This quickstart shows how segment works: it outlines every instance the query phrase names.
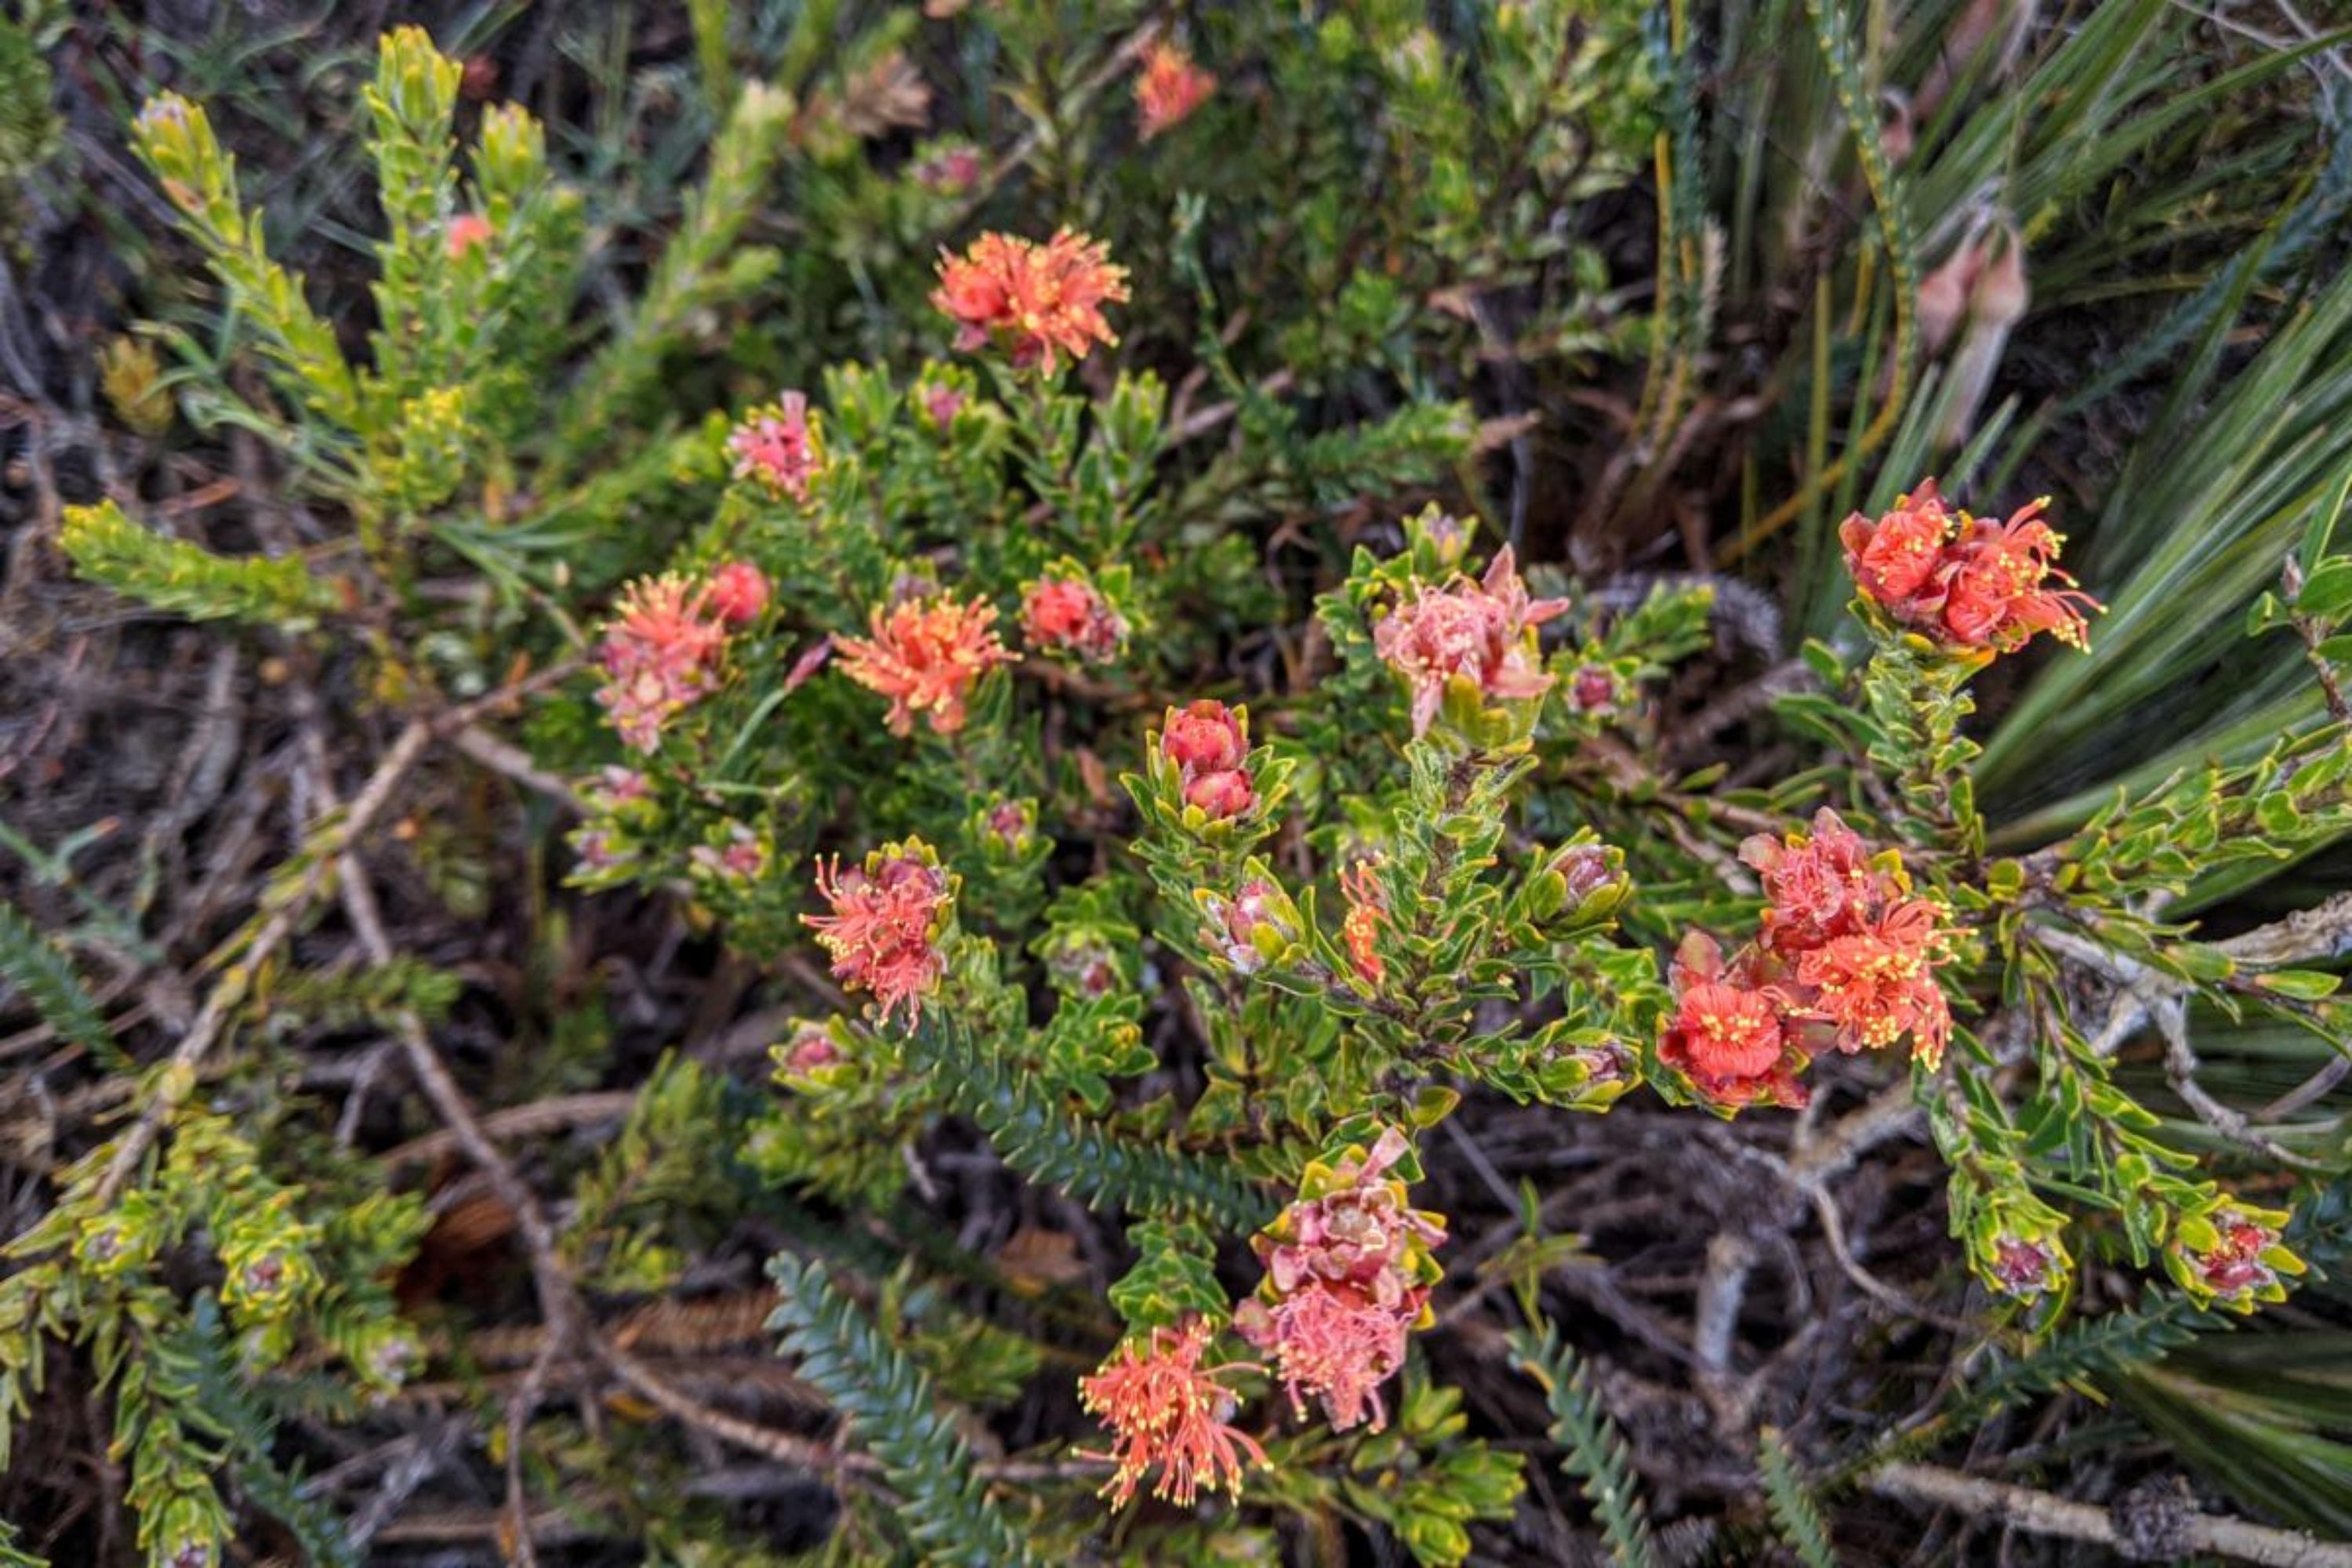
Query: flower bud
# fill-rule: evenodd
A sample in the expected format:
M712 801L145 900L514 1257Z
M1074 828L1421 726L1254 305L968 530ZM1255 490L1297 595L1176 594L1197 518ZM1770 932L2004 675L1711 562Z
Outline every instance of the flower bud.
M1249 810L1255 799L1251 779L1245 772L1234 769L1202 774L1185 787L1184 797L1187 805L1198 808L1212 819L1224 819L1239 816Z
M736 561L721 566L711 576L709 588L710 606L729 624L741 626L755 619L766 606L770 592L768 581L760 569L747 562Z
M1198 774L1228 772L1241 768L1247 754L1246 728L1240 714L1213 700L1201 700L1181 710L1170 710L1165 723L1161 746L1165 755L1181 770L1188 782Z

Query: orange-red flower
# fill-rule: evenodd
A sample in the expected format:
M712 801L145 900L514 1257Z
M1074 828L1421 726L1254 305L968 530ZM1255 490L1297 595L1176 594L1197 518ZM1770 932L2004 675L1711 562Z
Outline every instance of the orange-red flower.
M772 494L790 497L794 502L806 503L812 481L824 465L822 432L811 416L805 395L798 390L785 391L774 405L752 410L729 435L727 446L734 458L733 475L739 479L755 479Z
M871 638L838 637L844 672L858 683L890 699L887 724L894 735L908 734L916 713L924 714L932 731L944 734L959 731L967 719L965 704L973 685L984 673L1012 658L992 629L997 611L986 602L961 603L943 595L930 598L909 599L873 613Z
M2055 564L2063 540L2042 517L2047 500L2032 501L2001 524L1949 510L1930 479L1875 521L1857 512L1840 527L1850 570L1864 595L1881 606L1895 622L1953 647L2014 652L2038 633L2046 632L2073 647L2086 647L2088 613L2102 608Z
M1762 917L1761 941L1766 947L1786 957L1863 929L1904 890L1895 871L1875 862L1868 846L1829 807L1817 811L1810 836L1794 832L1781 839L1764 833L1750 837L1740 847L1740 858L1758 871L1769 904Z
M1114 344L1118 341L1101 313L1101 306L1129 300L1126 269L1109 262L1105 246L1066 228L1044 245L1000 233L983 234L961 258L942 252L932 304L959 323L958 348L971 350L994 341L1004 346L1015 366L1039 365L1049 375L1056 367L1058 352L1083 360L1096 343Z
M1785 1021L1786 999L1778 988L1762 984L1756 973L1755 950L1744 950L1738 963L1727 965L1719 945L1702 932L1691 932L1678 949L1670 976L1676 1005L1664 1022L1658 1046L1659 1060L1687 1079L1699 1095L1718 1105L1737 1107L1759 1104L1800 1107L1807 1102L1809 1092L1794 1075L1805 1058Z
M1214 90L1216 76L1199 67L1181 47L1163 41L1153 46L1148 52L1134 86L1141 135L1149 141L1189 117Z
M1895 508L1874 524L1857 512L1841 527L1841 538L1846 548L1850 571L1865 595L1890 607L1910 600L1924 589L1941 561L1944 548L1957 520L1942 500L1936 479L1925 480L1916 491L1898 496Z
M1952 1029L1948 1005L1934 976L1945 942L1940 906L1926 898L1896 902L1865 928L1831 939L1798 957L1796 980L1809 995L1801 1015L1832 1024L1839 1049L1848 1052L1885 1047L1907 1033L1914 1038L1914 1055L1932 1068L1939 1062Z
M1217 1377L1233 1367L1201 1365L1214 1330L1197 1315L1176 1329L1154 1328L1144 1342L1129 1337L1096 1373L1080 1379L1081 1404L1111 1429L1111 1453L1086 1457L1111 1458L1117 1468L1102 1490L1119 1508L1131 1501L1139 1481L1155 1468L1160 1472L1151 1494L1187 1508L1195 1503L1202 1483L1239 1495L1245 1460L1265 1468L1268 1461L1259 1442L1230 1425L1237 1401Z
M2017 510L2005 525L1965 517L1953 550L1960 563L1953 574L1943 621L1951 637L1968 645L2015 651L2038 633L2046 632L2076 649L2087 647L2088 621L2084 613L2103 608L2074 585L2075 580L2054 564L2063 540L2040 516L2047 501L2038 500Z
M1129 630L1126 621L1092 584L1076 578L1046 576L1030 586L1024 596L1023 630L1025 640L1035 648L1068 651L1089 662L1104 663L1118 657Z
M953 909L954 883L928 845L912 838L869 853L863 866L842 873L837 858L818 864L817 889L829 906L828 914L802 916L831 957L833 974L848 987L868 991L880 1002L884 1022L903 1005L912 1024L919 1019L922 997L934 989L944 973L947 961L940 942Z
M1507 545L1496 555L1481 582L1458 574L1442 587L1421 586L1373 626L1374 649L1408 684L1414 733L1424 732L1436 717L1450 681L1465 681L1486 699L1512 700L1540 696L1555 679L1542 668L1534 628L1568 609L1567 600L1533 600L1516 571L1513 551Z
M641 752L655 751L667 721L717 687L716 668L728 636L726 621L712 601L709 586L672 574L637 581L623 592L598 653L606 679L597 695L625 742Z

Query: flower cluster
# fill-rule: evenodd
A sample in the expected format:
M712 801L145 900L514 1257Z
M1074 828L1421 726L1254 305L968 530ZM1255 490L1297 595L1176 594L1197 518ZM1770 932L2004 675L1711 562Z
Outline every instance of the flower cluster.
M641 580L624 591L597 654L606 679L596 696L625 743L643 753L655 751L667 721L714 689L730 624L750 617L734 614L746 603L750 579L758 581L758 603L765 603L766 584L754 568L742 564L723 567L712 579L698 582L677 573Z
M1238 1401L1217 1379L1235 1367L1201 1364L1214 1331L1207 1320L1195 1315L1175 1329L1154 1328L1143 1342L1130 1337L1096 1373L1080 1379L1081 1404L1110 1428L1113 1439L1110 1454L1085 1456L1110 1459L1117 1468L1102 1490L1119 1508L1130 1502L1142 1478L1156 1468L1160 1472L1151 1494L1188 1508L1194 1504L1203 1482L1238 1498L1245 1459L1263 1468L1269 1462L1261 1445L1229 1424Z
M1741 858L1758 871L1768 902L1757 941L1727 958L1712 939L1694 931L1679 949L1670 976L1675 1002L1659 1038L1659 1058L1717 1106L1802 1105L1807 1095L1796 1074L1822 1049L1881 1049L1909 1035L1916 1058L1934 1067L1948 1043L1952 1019L1935 971L1947 955L1946 911L1936 900L1912 896L1908 878L1894 852L1875 856L1832 809L1818 811L1810 834L1756 835L1742 845Z
M821 425L811 414L805 395L797 390L785 391L773 405L752 410L728 436L727 447L733 459L734 478L755 481L772 494L803 504L809 500L811 482L824 467L824 456Z
M1410 691L1414 733L1424 733L1435 718L1450 685L1460 681L1481 701L1520 700L1542 695L1555 679L1542 668L1536 628L1569 608L1565 599L1533 600L1516 570L1514 553L1508 545L1496 553L1482 581L1459 574L1441 587L1421 586L1373 626L1373 642L1378 655L1404 679Z
M1948 508L1932 479L1875 521L1858 512L1845 521L1840 531L1851 573L1864 596L1883 609L1895 623L1952 647L2013 652L2043 631L2077 648L2086 647L2088 613L2103 607L2074 585L2075 580L2055 565L2063 540L2042 517L2047 500L2033 500L2000 524Z
M1082 361L1096 343L1114 344L1118 341L1101 313L1101 305L1126 301L1129 298L1126 269L1109 262L1105 246L1066 228L1044 245L1000 233L983 234L961 258L942 253L932 303L959 324L958 347L970 351L995 341L1005 349L1016 367L1039 366L1048 375L1056 369L1058 352Z
M1068 652L1087 662L1105 663L1117 658L1130 630L1127 621L1094 585L1079 578L1049 574L1028 587L1023 605L1023 635L1029 645L1041 650Z
M1213 74L1199 67L1181 47L1164 41L1154 45L1147 53L1134 86L1140 132L1145 141L1152 139L1188 118L1213 92L1218 80Z
M1333 1428L1345 1431L1369 1419L1374 1431L1386 1424L1379 1386L1402 1366L1409 1331L1429 1326L1429 1293L1443 1271L1431 1253L1446 1238L1442 1216L1411 1209L1406 1184L1387 1174L1411 1152L1403 1133L1391 1127L1369 1149L1350 1148L1334 1164L1310 1163L1302 1180L1299 1198L1251 1243L1267 1268L1257 1296L1237 1310L1234 1325L1244 1339L1268 1354L1302 1419L1308 1397L1318 1400Z
M945 940L952 913L957 879L941 867L932 848L917 837L870 852L863 866L842 873L837 860L819 864L816 889L830 907L828 914L802 916L831 957L833 975L847 986L870 992L880 1004L885 1022L903 1004L911 1024L919 1018L921 999L934 990L946 971Z
M1168 710L1160 743L1164 756L1177 768L1183 801L1214 821L1245 814L1255 801L1254 782L1247 766L1248 746L1245 713L1213 700L1199 700L1181 710Z
M837 638L844 670L853 680L891 700L887 722L893 734L910 733L915 714L923 713L932 731L946 735L961 730L967 717L965 703L979 678L1012 657L992 630L997 610L986 602L963 603L944 595L908 599L872 614L870 638Z

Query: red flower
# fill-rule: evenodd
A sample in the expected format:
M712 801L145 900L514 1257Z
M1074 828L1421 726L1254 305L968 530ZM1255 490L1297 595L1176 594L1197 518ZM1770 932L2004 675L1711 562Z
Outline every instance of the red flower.
M1512 700L1540 696L1555 679L1541 668L1534 628L1568 609L1566 600L1532 600L1516 571L1513 551L1507 545L1494 559L1482 582L1458 574L1443 588L1422 586L1374 626L1374 645L1379 656L1404 678L1410 689L1414 733L1424 732L1437 714L1449 681L1465 680L1486 699Z
M709 592L711 607L727 622L740 626L757 618L769 598L769 584L763 574L751 563L737 561L723 565L711 574Z
M1074 578L1045 577L1028 588L1024 604L1024 637L1034 647L1069 651L1090 662L1106 662L1117 657L1129 633L1128 624L1092 584Z
M1840 527L1850 569L1864 595L1883 607L1896 623L1953 647L2013 652L2043 631L2077 648L2087 647L2087 613L2102 608L2054 564L2063 542L2042 517L2047 500L2033 500L2000 524L1947 510L1931 479L1875 522L1857 512Z
M1739 858L1758 871L1769 905L1762 917L1761 941L1767 948L1787 957L1864 928L1904 889L1896 874L1874 863L1869 847L1829 807L1817 811L1811 836L1792 833L1783 839L1759 833L1742 843Z
M1117 1469L1102 1489L1116 1509L1130 1502L1142 1478L1156 1467L1160 1472L1152 1494L1188 1508L1194 1504L1203 1482L1238 1498L1245 1459L1264 1468L1268 1462L1261 1445L1229 1424L1237 1400L1216 1378L1230 1367L1200 1364L1213 1331L1205 1320L1194 1316L1178 1329L1154 1328L1144 1344L1131 1337L1093 1374L1079 1380L1082 1405L1103 1419L1114 1436L1110 1454L1084 1457L1110 1458Z
M1150 141L1191 115L1214 90L1216 76L1198 67L1181 47L1161 41L1148 52L1135 85L1141 136Z
M1245 728L1240 717L1224 704L1212 700L1199 700L1181 710L1170 710L1163 725L1162 750L1188 778L1202 772L1215 773L1241 768L1248 751Z
M1811 994L1801 1015L1833 1025L1837 1047L1847 1052L1887 1047L1908 1032L1914 1038L1914 1055L1932 1068L1939 1062L1952 1029L1948 1005L1933 975L1945 940L1938 904L1916 898L1894 904L1872 924L1851 934L1835 937L1798 957L1796 979Z
M1083 360L1096 343L1114 344L1118 341L1099 310L1104 303L1124 302L1129 296L1125 269L1108 262L1105 246L1066 228L1044 245L1000 233L984 234L961 258L942 253L932 303L960 324L957 347L970 351L995 340L1007 349L1015 366L1039 365L1048 375L1055 369L1057 351Z
M643 752L655 751L667 721L716 688L715 668L724 648L728 628L711 600L710 589L674 574L638 581L625 590L598 653L607 679L597 696L625 743Z
M880 1002L884 1022L903 1004L911 1024L919 1019L922 996L935 989L947 963L940 942L952 909L953 883L928 846L917 838L900 845L887 845L868 856L863 867L841 873L837 856L831 864L818 864L817 889L830 906L830 913L801 917L832 957L832 973L846 986L870 992Z
M822 431L811 417L804 393L793 390L783 393L774 405L752 410L729 435L727 447L734 457L733 475L738 479L757 479L772 495L788 496L798 504L808 501L811 481L824 466Z
M871 638L838 638L844 670L855 681L890 699L887 724L893 734L908 734L916 713L925 713L932 731L947 735L961 729L966 718L965 702L979 677L1012 658L992 629L997 611L985 602L961 603L943 595L928 599L910 599L873 614Z
M1758 983L1755 951L1746 951L1738 964L1727 967L1718 945L1702 932L1685 937L1669 976L1677 1003L1663 1029L1658 1047L1659 1060L1685 1076L1702 1097L1719 1105L1737 1107L1757 1104L1801 1107L1810 1096L1794 1074L1805 1058L1784 1023L1785 1000L1779 989Z

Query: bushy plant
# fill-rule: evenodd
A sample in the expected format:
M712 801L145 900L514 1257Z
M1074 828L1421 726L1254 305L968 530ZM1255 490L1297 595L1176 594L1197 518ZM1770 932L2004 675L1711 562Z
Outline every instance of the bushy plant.
M319 1562L369 1550L288 1469L288 1432L365 1427L373 1406L436 1368L489 1435L504 1550L528 1561L554 1503L642 1542L650 1562L759 1561L741 1522L709 1496L682 1497L664 1423L820 1479L838 1495L826 1561L1268 1560L1297 1531L1369 1532L1438 1565L1509 1539L1548 1432L1620 1562L1662 1561L1634 1460L1546 1279L1573 1258L1539 1194L1472 1256L1430 1170L1497 1106L1571 1148L1608 1115L1655 1106L1656 1158L1744 1161L1816 1215L1839 1265L1898 1322L1960 1320L1971 1351L2019 1358L1903 1432L1815 1434L1811 1458L1731 1392L1743 1264L1717 1266L1685 1353L1755 1467L1754 1508L1806 1561L1830 1560L1816 1489L1873 1478L1953 1431L1969 1394L1987 1408L2096 1374L2139 1377L2106 1340L2170 1343L2216 1309L2250 1315L2341 1247L2342 1119L2327 1090L2250 1115L2204 1085L2206 1019L2277 1024L2351 1050L2343 897L2201 930L2187 901L2239 865L2293 864L2352 830L2351 563L2333 548L2345 485L2279 498L2291 551L2232 605L2276 681L2316 693L2290 725L2022 836L1979 805L1979 686L2036 660L2095 660L2110 592L2131 636L2145 600L2121 570L2075 585L2047 499L1977 514L1930 479L1815 537L1802 597L1836 588L1850 612L1756 705L1777 737L1761 767L1699 760L1673 735L1751 589L1702 574L1633 581L1538 558L1522 421L1494 416L1481 354L1537 375L1606 355L1670 376L1717 304L1693 236L1685 23L1624 7L1514 5L1433 19L1417 5L1139 17L1120 30L1090 6L1012 5L960 36L1002 58L1019 136L912 140L930 94L908 53L910 23L858 29L829 65L833 6L814 6L772 54L775 82L740 79L719 6L695 7L716 132L628 311L583 310L595 205L560 172L545 129L520 106L464 110L462 68L417 29L389 33L363 92L383 229L364 354L276 258L205 107L159 96L139 112L137 146L258 374L219 375L193 331L174 375L184 412L252 438L338 523L308 550L220 552L176 536L136 496L66 512L58 543L82 575L157 610L258 639L302 693L309 818L166 1049L117 1032L58 946L29 921L0 921L0 966L59 1037L130 1085L124 1118L52 1173L0 1285L0 1450L73 1345L104 1398L139 1550L158 1565L205 1568L276 1520ZM645 899L706 945L722 1012L758 988L766 1082L737 1079L709 1052L667 1053L623 1094L596 1095L613 1022L593 1007L565 1013L487 1074L453 1069L449 1020L467 1006L468 955L404 952L371 864L375 831L431 776L502 777L526 804L536 900ZM829 1436L739 1415L647 1348L753 1247L772 1253L767 1329ZM1887 1142L1923 1127L1938 1159L1950 1240L1931 1306L1879 1279L1847 1250L1829 1184ZM430 1150L371 1148L297 1090L287 1033L310 1023L390 1042ZM383 1171L452 1160L478 1179L519 1257L514 1300L459 1301L432 1289L425 1191ZM1602 305L1607 264L1563 215L1618 199L1654 152L1668 186L1656 313L1629 331ZM1432 1333L1507 1296L1523 1320L1482 1353L1531 1379L1521 1429L1465 1406L1478 1345L1439 1357ZM540 1161L520 1141L551 1109L619 1123L587 1161ZM955 1234L972 1200L942 1189L942 1164L992 1185L1018 1230L978 1254ZM370 744L357 787L322 762L331 705L349 704ZM1889 219L1905 397L1921 281ZM1843 19L1815 5L1829 88L1853 90ZM453 906L430 825L404 821L417 877ZM501 1359L476 1319L524 1308L533 1342ZM1788 1144L1712 1143L1726 1125L1801 1117ZM303 959L322 921L347 926L357 963ZM807 231L779 246L757 215L788 190ZM1862 139L1865 183L1887 202L1893 163ZM1788 515L1819 510L1835 473L1815 472ZM1636 411L1663 432L1686 389Z

